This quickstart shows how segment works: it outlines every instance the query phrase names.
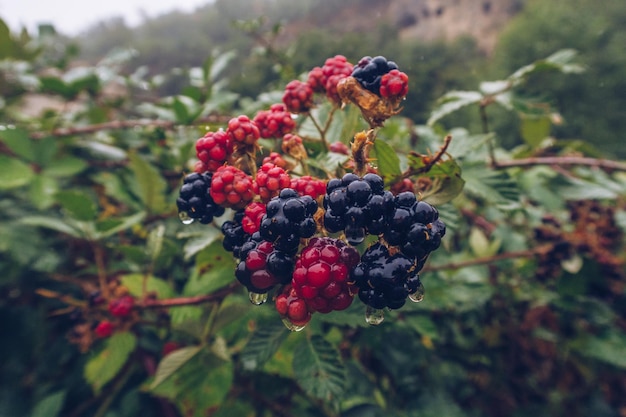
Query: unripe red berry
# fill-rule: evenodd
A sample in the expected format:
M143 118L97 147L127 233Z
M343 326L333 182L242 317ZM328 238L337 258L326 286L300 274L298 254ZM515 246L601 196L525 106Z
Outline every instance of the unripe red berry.
M232 166L221 166L213 175L209 192L215 203L224 207L229 207L235 209L239 209L245 207L254 198L253 183L252 178L242 171Z
M259 230L260 224L264 214L266 213L266 204L255 202L250 204L246 207L244 212L244 216L242 220L242 226L245 233L251 235Z
M196 141L196 153L198 158L205 166L195 166L196 173L200 168L206 168L206 171L215 171L227 161L231 155L233 150L231 138L227 133L222 130L215 132L209 132L203 137Z
M226 131L230 136L233 142L245 145L254 145L260 137L260 132L257 125L245 115L241 115L230 120Z
M291 285L287 285L277 297L275 303L276 310L280 314L282 318L288 321L295 326L304 326L311 320L311 313L305 301L297 295Z
M109 312L113 315L117 317L124 317L128 316L131 312L134 305L134 298L128 294L117 299L111 300L108 307Z
M330 151L336 153L347 155L349 155L349 149L347 145L342 142L334 142L330 144Z
M267 163L262 166L257 172L256 178L253 184L254 193L260 196L261 200L266 203L273 197L278 195L281 190L290 186L290 178L283 168Z
M102 338L106 338L110 336L113 332L115 326L108 320L101 320L103 321L99 322L94 331L97 337Z
M325 92L325 83L326 79L323 71L321 67L315 67L308 73L307 83L312 89L315 92Z
M295 113L305 113L309 111L313 105L313 90L309 84L298 80L293 80L286 85L285 92L282 98L282 100L288 111Z
M381 79L380 92L380 96L387 98L393 98L397 99L405 97L408 92L408 76L404 73L396 69L395 69L383 75Z
M259 111L256 115L254 119L255 124L259 127L261 137L266 138L272 138L281 137L288 133L292 132L295 128L295 121L282 103L280 103L271 105L270 110Z
M282 155L276 152L271 152L270 154L263 159L262 164L263 165L267 163L270 163L280 167L284 169L288 168L290 164L282 157Z
M290 188L294 189L301 195L306 195L310 196L315 199L325 194L326 192L326 182L310 176L301 176L303 177L292 178L291 181Z

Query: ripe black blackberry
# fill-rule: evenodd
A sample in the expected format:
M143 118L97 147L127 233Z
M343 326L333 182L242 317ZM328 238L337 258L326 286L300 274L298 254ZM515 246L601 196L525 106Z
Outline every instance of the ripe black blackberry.
M236 212L232 221L227 221L222 224L221 230L224 236L222 244L225 250L233 253L236 258L240 258L240 251L242 246L249 237L250 235L246 234L243 228L242 223L245 213L243 209Z
M401 252L391 255L386 247L378 241L366 250L361 257L361 261L352 271L351 278L359 289L359 297L362 302L375 309L382 309L386 307L392 309L398 309L405 304L407 296L416 292L420 285L418 272L421 267L415 259L404 256Z
M189 219L197 219L203 224L207 224L211 222L214 217L218 217L224 214L225 209L214 202L213 198L209 194L212 177L212 173L193 173L185 177L176 202L181 219L185 222Z
M391 70L398 69L397 63L389 61L383 56L377 56L373 58L368 56L362 58L354 68L352 74L353 77L366 89L378 95L380 90L381 80L382 76L390 72Z
M235 274L236 278L252 293L263 294L267 292L277 285L284 285L290 282L292 274L294 269L295 261L293 257L282 251L278 250L273 247L272 243L263 239L258 231L250 236L240 249L240 261L236 269Z
M290 188L286 188L281 191L279 195L268 202L265 214L261 222L259 231L262 238L273 243L274 247L278 250L285 252L290 255L294 255L297 251L301 238L307 238L312 236L316 232L317 226L313 216L318 208L317 202L310 196L301 196L294 190Z
M327 184L327 190L323 203L326 211L324 217L324 227L332 233L344 230L348 243L354 245L362 243L367 233L377 235L383 233L393 212L394 206L394 196L388 191L384 191L384 183L380 176L370 173L361 178L354 174L345 174L342 179L332 179Z
M407 191L397 195L394 200L395 210L383 235L386 241L390 245L399 247L404 255L422 260L440 246L441 239L445 234L445 224L439 219L437 209L425 202L418 200L413 192Z

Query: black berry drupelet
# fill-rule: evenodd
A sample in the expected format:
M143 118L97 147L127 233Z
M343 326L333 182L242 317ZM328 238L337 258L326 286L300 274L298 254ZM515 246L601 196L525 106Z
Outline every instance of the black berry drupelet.
M429 204L423 201L418 201L414 193L407 191L397 195L394 200L394 211L388 227L383 236L389 245L399 247L404 255L422 260L438 248L445 233L445 224L439 218L437 210Z
M391 70L398 69L397 63L389 61L383 56L377 56L373 58L368 56L362 58L354 68L352 74L353 77L366 89L376 94L379 94L382 76L390 72Z
M360 263L351 271L351 279L359 290L358 294L361 301L372 308L379 309L387 308L398 309L404 305L409 294L415 293L420 285L418 271L420 267L415 259L407 257L400 253L391 255L385 246L378 242L368 248L362 255Z
M394 210L394 197L389 191L385 191L382 178L376 174L368 173L362 179L353 173L345 174L342 179L332 179L327 184L327 191L323 201L324 207L326 211L324 217L324 226L330 233L345 231L347 241L352 245L361 243L367 234L377 235L383 233Z
M278 250L273 247L272 243L263 239L259 232L254 232L242 246L240 250L240 261L236 269L235 274L236 277L250 292L262 294L267 292L275 286L281 284L283 285L289 283L294 269L295 261L293 257L282 251Z
M243 209L236 212L232 220L227 221L222 224L221 230L224 236L222 244L225 250L233 253L236 258L240 258L241 247L250 236L249 234L246 234L242 225L242 221L245 215L244 209Z
M313 217L318 208L317 202L310 196L301 196L294 190L290 188L282 189L279 195L268 202L266 209L266 213L261 222L259 231L262 238L273 243L274 247L279 250L294 256L297 251L301 238L309 238L316 232L317 226Z
M186 216L191 219L197 219L203 224L207 224L211 222L214 217L218 217L224 214L225 209L215 203L209 193L212 177L212 173L193 173L185 177L179 193L179 197L176 201L180 216Z

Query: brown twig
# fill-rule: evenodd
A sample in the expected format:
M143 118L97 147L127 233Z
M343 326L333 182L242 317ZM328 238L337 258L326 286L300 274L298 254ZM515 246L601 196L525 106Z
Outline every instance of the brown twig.
M105 130L114 130L127 129L137 127L160 127L166 129L170 129L174 127L175 123L171 121L149 120L125 120L123 121L114 121L97 124L82 126L67 128L58 128L48 132L35 132L30 135L31 139L41 139L52 136L57 137L63 137L84 134L90 134Z
M544 253L553 246L550 244L539 246L533 249L520 251L502 253L496 255L478 258L460 262L426 266L423 269L424 272L429 272L443 270L453 270L471 266L490 264L498 261L510 259L523 258L530 258Z
M46 298L57 299L68 305L79 307L84 307L88 304L83 301L74 298L69 295L46 289L40 288L35 290L35 293L41 296Z
M156 300L148 299L143 301L138 307L146 309L149 308L163 308L180 306L201 304L224 299L228 295L240 288L239 282L234 282L211 294L197 296L172 298Z
M440 160L447 151L452 139L452 135L447 135L444 139L444 143L441 147L436 154L428 158L428 162L424 166L414 169L410 168L402 174L402 178L407 178L411 176L426 173Z
M498 161L493 168L500 169L515 167L524 167L542 165L562 165L573 166L577 165L595 167L608 170L626 171L626 164L622 162L588 157L568 156L554 156L552 157L533 157L521 159L505 161Z
M105 261L104 258L104 252L101 246L97 243L93 241L92 245L97 271L99 286L103 297L108 301L110 297L110 292L108 284Z

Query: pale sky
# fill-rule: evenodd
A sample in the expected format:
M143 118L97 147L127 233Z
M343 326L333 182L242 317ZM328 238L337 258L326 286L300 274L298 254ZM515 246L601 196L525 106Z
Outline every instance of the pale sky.
M127 25L134 26L142 21L142 14L152 17L171 11L175 9L188 12L211 1L210 0L58 0L0 0L0 16L15 33L24 26L34 33L38 23L53 23L57 31L69 35L76 35L94 23L107 17L124 16Z

